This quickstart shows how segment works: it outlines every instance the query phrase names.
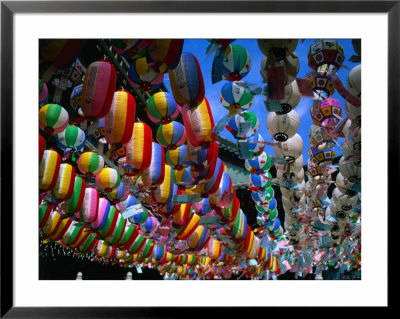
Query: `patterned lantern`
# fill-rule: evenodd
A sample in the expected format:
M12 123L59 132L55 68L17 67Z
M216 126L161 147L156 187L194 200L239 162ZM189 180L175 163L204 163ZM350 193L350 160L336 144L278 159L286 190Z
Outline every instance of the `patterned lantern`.
M315 164L315 162L311 161L311 159L310 158L307 162L307 172L309 176L318 181L322 179L323 175L323 168L320 166Z
M104 167L104 160L102 156L93 151L89 151L84 153L79 157L77 162L79 170L88 177L93 177L97 175L101 172Z
M106 116L110 110L116 86L116 77L117 79L116 71L113 65L107 61L102 60L91 63L88 67L85 74L85 77L82 89L82 103L81 108L84 115L90 120L98 119Z
M187 105L190 107L194 107L198 105L203 101L205 92L203 78L199 63L196 57L190 53L186 52L182 52L178 65L173 69L169 70L170 84L175 101L182 106Z
M180 109L174 99L172 95L166 92L157 92L150 97L147 102L147 115L151 121L157 124L167 124L176 119L180 113Z
M192 204L182 204L178 210L173 214L172 219L174 228L178 228L186 223L193 214L193 209L191 205Z
M68 200L64 200L63 204L62 205L62 210L66 213L70 215L77 213L80 210L83 203L84 196L85 194L86 184L85 180L81 177L79 176L75 176L73 189L71 195Z
M168 164L177 171L182 170L186 167L187 167L186 160L187 162L187 148L185 144L182 144L182 145L173 150L167 150L166 154L165 159L167 163Z
M60 165L56 184L51 191L52 197L56 199L60 202L69 199L72 195L74 187L75 177L75 169L72 165L65 163Z
M164 179L165 167L165 157L163 148L160 144L153 142L152 145L152 151L151 162L148 168L141 173L142 180L143 184L147 187L154 186L158 185L162 183Z
M250 72L251 64L251 59L249 54L247 50L243 47L235 44L232 44L227 47L225 51L224 56L222 67L222 73L225 80L232 81L239 81L244 77Z
M231 118L225 128L232 134L235 139L244 139L252 136L258 132L259 126L259 121L257 116L253 113L249 111L245 111L240 114L237 114Z
M260 156L263 151L265 147L265 144L261 143L264 142L264 141L261 135L257 133L253 136L246 139L247 144L248 142L248 147L250 155L252 158Z
M74 150L81 150L84 146L86 141L86 137L85 132L78 127L68 125L65 129L65 130L60 133L59 132L56 136L57 143L59 147L63 149L67 148L71 148Z
M287 141L280 143L280 145L272 147L276 156L285 158L287 162L291 163L295 161L302 153L303 149L303 141L300 135L299 134L295 134L295 135L287 140Z
M53 188L56 184L60 166L61 160L61 156L54 150L45 150L41 161L39 167L39 187L42 192L47 191Z
M149 217L149 213L145 208L144 210L142 206L142 209L135 211L133 215L130 217L129 218L130 222L141 225L147 221Z
M328 98L333 95L335 91L335 87L332 80L330 76L327 76L313 72L305 76L312 79L310 81L312 89L313 90L315 99L322 100Z
M158 142L164 147L168 149L174 149L186 142L186 134L185 127L180 123L175 121L167 124L163 124L158 127L156 137Z
M308 54L308 64L310 68L317 72L321 74L327 75L336 73L340 69L345 58L344 54L344 50L341 44L335 40L315 40L310 46Z
M149 146L152 142L152 133L151 129L148 125L143 122L136 122L133 128L133 132L130 140L126 146L126 158L127 164L131 166L136 172L142 171L148 168L150 164L152 155Z
M110 168L106 167L97 175L96 176L96 183L97 187L101 188L104 192L109 193L114 189L116 189L119 185L121 181L121 178L117 170Z
M118 211L118 217L114 228L110 235L109 235L105 238L105 242L112 246L118 245L119 243L122 239L123 238L127 223L127 221Z
M308 150L309 159L316 165L320 165L322 163L331 163L334 159L336 155L336 152L332 149L318 149L320 148L314 146L310 146Z
M247 218L246 216L241 209L240 209L230 229L231 236L235 239L242 239L246 238L247 232Z
M227 82L221 87L220 97L220 101L223 106L230 111L231 114L235 114L241 110L245 110L249 109L252 105L254 100L254 96L247 90L242 86L234 82Z
M216 192L217 191L221 181L223 174L226 170L226 166L224 162L218 158L214 173L212 176L206 183L198 184L195 191L202 194L205 197L210 195Z
M270 157L267 153L263 152L257 157L252 159L246 159L245 162L245 168L252 174L263 174L271 168L272 162Z
M147 48L147 53L149 58L151 67L157 71L155 72L163 73L167 72L167 68L170 69L174 69L179 62L182 52L183 45L184 41L183 39L155 39Z
M273 112L269 112L267 119L267 128L269 132L273 137L277 141L281 142L285 141L290 138L296 134L300 124L300 119L296 111L292 110L288 114L278 115Z
M315 125L326 127L335 127L341 118L342 114L340 103L337 99L328 98L323 100L319 103L314 103L313 107L310 110L311 116Z
M150 91L158 89L161 85L163 81L164 77L164 73L158 73L148 65L147 57L140 57L132 62L128 72L129 81L130 85L134 88L139 88L145 91Z
M311 124L309 131L309 136L310 144L319 148L332 148L336 145L337 138L329 136L328 132L320 126L312 125Z
M59 133L65 130L69 123L69 116L67 111L61 106L57 104L47 104L40 108L39 115L39 127L43 130L48 134L54 134Z
M110 110L107 115L105 119L105 136L106 140L109 144L116 145L117 148L128 143L131 138L133 130L135 120L136 108L136 103L134 97L128 92L124 90L117 90L114 94Z

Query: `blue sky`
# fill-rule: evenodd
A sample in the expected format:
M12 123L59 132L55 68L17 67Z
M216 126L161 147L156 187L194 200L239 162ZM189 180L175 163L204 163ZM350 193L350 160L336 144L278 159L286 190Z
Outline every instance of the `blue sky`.
M183 51L192 53L196 56L200 64L203 76L205 88L205 95L210 104L215 124L229 112L221 105L219 99L221 87L227 82L223 80L215 84L211 84L211 71L214 54L207 58L206 49L210 42L204 39L185 39L184 44ZM237 39L233 43L245 47L251 56L252 64L249 74L241 80L244 81L257 84L261 87L265 87L260 72L261 62L263 55L259 48L255 39ZM300 117L300 125L298 133L302 137L304 145L303 151L304 165L308 160L307 150L309 146L308 132L309 128L313 123L309 111L313 101L311 98L301 98L300 102L295 109ZM266 127L266 121L268 114L265 108L264 103L265 97L261 95L255 96L254 103L249 110L257 115L260 123L259 134L261 134L265 141L273 141L272 137L269 133ZM299 41L295 52L298 56L300 60L300 69L297 77L303 78L313 70L308 66L307 55L310 46L314 39L305 39L304 42ZM343 46L345 53L345 64L349 69L342 67L337 74L343 83L345 84L349 71L358 64L348 61L351 56L356 54L352 45L351 39L335 39ZM332 97L339 100L344 114L344 100L336 91ZM226 129L219 133L224 137L236 142L231 134ZM172 92L167 72L164 78L164 83L170 92ZM270 156L274 156L273 148L267 145L265 150ZM335 148L337 155L341 154L340 148L336 146ZM343 139L339 139L339 145Z

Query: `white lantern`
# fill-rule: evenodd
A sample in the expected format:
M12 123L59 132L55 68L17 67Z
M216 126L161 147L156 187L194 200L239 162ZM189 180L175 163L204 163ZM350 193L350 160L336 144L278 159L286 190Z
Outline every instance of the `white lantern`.
M288 85L294 82L299 71L300 64L298 56L293 52L292 54L287 56L287 61L282 60L276 61L274 66L276 67L283 66L284 70L284 81L285 85ZM268 75L267 68L272 66L268 64L268 56L264 55L261 62L261 68L260 72L264 83L267 83L268 77ZM296 71L294 72L288 72L287 68L287 64L288 65L290 69Z
M356 66L349 72L346 82L347 88L349 92L349 93L356 97L360 98L361 96L361 64Z
M345 212L350 211L354 208L357 203L358 199L358 195L351 196L344 194L336 187L333 191L332 194L332 200L335 206L340 210L347 211Z
M353 183L352 183L343 177L343 175L339 172L336 177L336 179L335 183L338 189L344 194L352 196L354 196L358 193L356 191L349 189L355 184Z
M277 170L277 177L282 184L283 182L283 181L288 179L289 176L293 181L294 181L301 184L304 179L304 169L301 169L298 173L290 172L288 177L286 172L281 170Z
M277 141L281 142L285 141L289 138L293 137L297 133L300 123L300 119L296 111L292 110L288 114L278 115L274 112L269 112L267 119L267 128L269 132L273 137Z
M274 152L276 156L285 158L287 162L291 163L295 161L302 154L303 148L303 141L300 135L296 133L295 135L284 142L282 142L278 145L273 147Z
M339 170L343 176L344 178L348 179L348 180L353 183L357 181L356 180L361 178L361 161L355 162L351 162L345 163L345 160L343 156L339 161Z
M346 139L349 138L350 140L346 143L341 146L342 152L345 157L352 155L361 155L361 129L360 129L356 132L351 131L350 126L351 128L351 120L348 120L344 127L342 131Z
M290 172L296 173L303 169L304 164L303 157L301 154L295 161L287 165L289 165ZM285 165L280 164L276 163L274 167L278 170L285 170Z
M345 110L346 114L352 122L356 124L357 126L361 126L361 106L359 107L357 107L346 101L345 104Z

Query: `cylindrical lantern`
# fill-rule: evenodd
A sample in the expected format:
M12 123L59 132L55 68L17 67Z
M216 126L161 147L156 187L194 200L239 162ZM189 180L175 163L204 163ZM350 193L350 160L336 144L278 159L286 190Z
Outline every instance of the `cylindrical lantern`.
M83 203L84 196L85 194L86 184L85 180L81 177L79 176L75 176L73 189L71 195L68 200L65 200L62 205L62 210L66 213L70 215L77 213L80 210Z
M106 194L106 197L114 204L116 204L120 202L125 200L128 196L129 194L129 190L127 189L126 188L123 182L121 182L119 186L111 191L111 192Z
M139 172L144 170L149 167L151 160L151 148L149 148L152 142L152 133L151 129L148 125L143 122L136 122L133 128L133 132L130 140L126 146L126 160L129 165Z
M300 119L296 111L292 109L289 113L281 115L277 115L276 113L272 112L269 113L267 119L267 128L269 132L273 137L277 141L281 142L285 141L289 138L293 137L296 134L300 124Z
M210 231L209 229L201 225L199 225L189 237L187 240L187 243L190 249L197 251L201 250L204 247L208 240Z
M85 193L82 206L80 210L79 217L80 220L88 224L92 223L96 220L98 211L99 203L99 194L97 190L92 187L88 187L85 189Z
M184 40L182 39L155 39L147 48L147 54L150 59L152 68L161 73L167 72L167 68L172 69L176 67L179 61L182 51Z
M60 165L56 184L51 191L52 197L56 199L56 200L60 202L69 199L72 195L74 187L75 177L75 169L72 165L65 163Z
M172 199L174 191L174 185L172 177L173 175L173 170L169 165L165 165L165 174L163 182L155 189L157 190L152 191L152 196L155 201L161 204L166 204L173 200Z
M42 192L47 191L53 188L56 184L60 166L61 160L61 156L54 150L48 149L50 150L45 150L41 161L39 167L39 187Z
M151 162L148 168L141 173L142 181L145 186L149 187L158 185L162 183L164 179L165 167L165 160L164 149L160 144L153 142L152 145L151 158Z

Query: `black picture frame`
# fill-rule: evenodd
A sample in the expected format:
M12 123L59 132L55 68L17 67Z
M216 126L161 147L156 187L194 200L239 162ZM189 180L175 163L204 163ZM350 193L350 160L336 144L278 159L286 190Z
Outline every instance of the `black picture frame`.
M259 12L276 13L388 13L388 105L389 109L388 126L388 165L390 174L388 174L388 197L389 211L394 209L396 184L399 178L398 169L399 160L400 128L398 124L399 115L400 69L399 59L400 51L400 1L264 1L230 1L228 6L226 1L63 1L1 1L1 159L1 184L0 195L1 209L0 213L1 291L1 317L10 318L123 318L134 317L179 317L187 311L174 307L166 309L159 307L150 308L74 307L45 307L29 308L13 307L13 245L10 239L13 235L13 202L8 199L13 198L13 116L10 110L13 104L13 14L19 13L92 13L153 12L168 13L193 12L232 13L236 12L255 13ZM209 311L213 315L225 313L226 309L217 308ZM306 307L301 310L310 311ZM393 227L394 223L387 223ZM390 309L390 297L388 303Z

